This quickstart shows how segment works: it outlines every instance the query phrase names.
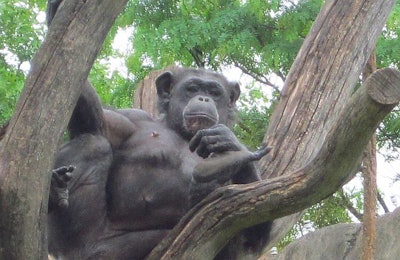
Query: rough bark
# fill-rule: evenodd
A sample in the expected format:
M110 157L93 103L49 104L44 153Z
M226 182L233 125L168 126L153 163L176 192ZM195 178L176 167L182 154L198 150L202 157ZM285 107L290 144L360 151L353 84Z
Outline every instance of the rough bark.
M363 251L362 260L370 260L374 259L376 240L376 218L377 196L377 184L376 179L377 173L376 150L376 136L374 133L364 153L363 164L363 174L364 180L363 184L364 188L364 206L363 229ZM376 69L376 59L375 52L373 52L368 60L362 76L364 82Z
M283 88L280 101L273 114L265 140L269 145L274 147L273 151L261 160L260 165L264 178L276 177L300 168L310 161L320 149L329 131L335 123L336 118L340 115L353 92L356 83L369 57L391 9L396 1L372 0L357 0L353 1L339 0L326 2L313 25L293 65ZM289 216L276 222L272 231L274 235L269 244L269 248L277 243L287 232L298 217L299 216Z
M363 240L364 234L362 228L362 224L358 223L350 224L339 224L327 227L308 234L298 240L294 241L285 248L278 256L269 258L269 259L280 260L305 259L309 260L332 259L337 259L356 260L360 259L363 251ZM398 259L400 252L400 247L397 245L400 238L400 207L393 212L378 217L377 222L377 231L376 250L374 259L379 260Z
M376 172L377 168L376 157L376 138L374 133L364 153L363 166L363 175L364 179L363 183L364 189L364 206L363 223L362 227L364 236L363 237L363 253L362 260L371 260L375 259L374 257L376 245L376 218L377 196L377 191Z
M71 0L64 3L53 21L47 37L32 61L29 75L13 116L9 124L8 129L0 145L0 259L47 259L46 227L48 191L50 178L50 171L53 158L58 142L66 126L80 92L82 84L85 80L103 42L105 37L116 17L122 10L127 0L105 1L93 1Z
M332 124L343 109L354 90L355 85L369 57L391 9L395 1L358 0L354 1L338 0L340 1L327 1L317 18L296 58L283 88L280 101L273 114L265 141L274 147L273 151L263 159L261 164L265 178L278 176L303 166L311 159L320 148L323 141Z
M365 82L365 87L360 88L346 105L333 126L328 132L324 141L315 157L303 167L290 173L272 179L244 185L233 185L222 188L213 193L193 208L180 222L163 242L150 254L149 259L211 259L224 246L228 239L232 237L241 229L266 221L292 214L304 209L334 193L347 179L354 169L358 167L363 151L372 135L381 121L400 100L400 72L392 69L385 69L377 72Z

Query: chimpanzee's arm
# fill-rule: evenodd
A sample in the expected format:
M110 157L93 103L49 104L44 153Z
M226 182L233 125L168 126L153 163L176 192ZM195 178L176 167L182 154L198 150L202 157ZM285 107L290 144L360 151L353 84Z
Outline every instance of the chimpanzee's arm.
M198 165L195 170L194 177L200 177L199 182L203 176L205 181L209 181L211 177L222 181L231 179L233 183L248 183L260 180L259 174L258 170L253 161L258 160L263 156L269 152L271 148L265 146L258 151L254 153L249 152L247 148L242 144L238 140L232 131L227 126L219 124L207 129L199 130L191 140L190 139L189 147L192 152L194 151L205 160Z
M235 151L231 151L215 154L197 164L194 170L193 175L194 180L198 182L207 182L216 179L224 182L230 179L235 183L247 183L260 180L256 166L252 162L260 159L270 151L272 147L264 146L255 152L251 152L247 150Z
M82 134L87 133L96 134L100 134L104 133L104 129L103 123L104 121L102 107L99 99L97 94L91 85L89 81L86 80L81 94L78 100L75 108L71 117L68 128L71 140L72 139ZM48 26L50 25L59 7L63 0L48 0L47 3L46 17Z
M230 129L223 125L217 125L211 128L200 130L191 140L189 146L192 151L196 151L199 155L206 159L196 166L191 187L191 203L194 204L198 202L214 189L218 186L218 182L231 179L232 183L250 183L256 181L261 180L258 169L254 161L259 159L270 151L271 147L265 146L253 153L248 151L237 139ZM266 222L244 230L237 236L217 255L215 259L235 259L235 253L237 248L243 248L243 250L249 250L257 254L260 253L269 238L269 234L272 222Z
M75 108L71 117L68 127L70 138L72 139L82 134L87 133L93 134L95 135L100 134L104 134L104 116L102 106L98 96L94 89L88 81L86 81L81 94L78 100Z
M47 25L49 26L56 13L59 6L63 0L48 0L46 14Z

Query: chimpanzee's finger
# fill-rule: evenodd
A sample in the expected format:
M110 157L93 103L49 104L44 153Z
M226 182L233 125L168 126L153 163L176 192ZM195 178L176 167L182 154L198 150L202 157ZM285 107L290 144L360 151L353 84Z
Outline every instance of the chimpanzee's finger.
M229 142L217 142L215 143L211 143L207 145L207 152L208 150L209 154L214 153L221 153L229 151L235 151L233 150L232 149L232 144Z
M75 168L74 166L63 166L52 170L52 180L53 184L55 182L57 187L61 187L62 188L67 187L67 182L71 180L72 176L71 171L72 173Z
M189 144L189 148L191 152L194 152L198 147L200 143L202 138L206 135L205 129L201 129L203 130L199 130L190 141Z
M53 173L57 173L59 175L63 175L69 172L72 172L75 168L75 167L71 165L69 166L63 166L52 170Z
M218 140L218 138L214 136L203 136L201 139L199 144L196 150L196 152L199 156L203 158L206 158L213 152L208 149L209 145L215 144Z
M52 172L52 176L51 181L53 186L54 185L57 187L63 188L67 187L67 185L65 181L63 179L57 172L53 171Z
M195 151L202 141L202 138L206 136L220 136L220 140L221 142L224 138L226 139L230 139L234 138L235 140L235 137L231 131L227 126L221 124L217 124L217 125L211 127L207 129L203 129L198 131L190 141L189 144L189 148L192 152Z
M264 156L269 153L272 149L272 147L271 146L263 145L262 147L253 153L254 159L255 160L259 160Z

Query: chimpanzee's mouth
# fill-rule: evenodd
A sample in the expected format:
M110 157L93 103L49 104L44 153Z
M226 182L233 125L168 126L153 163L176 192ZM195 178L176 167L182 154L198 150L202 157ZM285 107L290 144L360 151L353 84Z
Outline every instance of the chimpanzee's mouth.
M213 126L218 123L218 118L216 118L207 114L201 113L192 113L190 114L186 114L184 118L184 125L187 130L194 133L198 131L199 130L209 128Z

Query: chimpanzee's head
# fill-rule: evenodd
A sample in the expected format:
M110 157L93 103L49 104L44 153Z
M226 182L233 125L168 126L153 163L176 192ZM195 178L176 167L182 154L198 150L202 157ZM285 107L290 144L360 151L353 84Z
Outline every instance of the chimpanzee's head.
M168 126L176 131L184 138L190 139L198 130L208 128L216 124L224 124L230 127L234 121L236 110L235 103L240 94L240 89L238 83L229 82L224 76L213 72L201 69L186 69L180 68L169 72L165 72L157 78L156 83L158 98L158 107L160 114L164 114L167 121Z

